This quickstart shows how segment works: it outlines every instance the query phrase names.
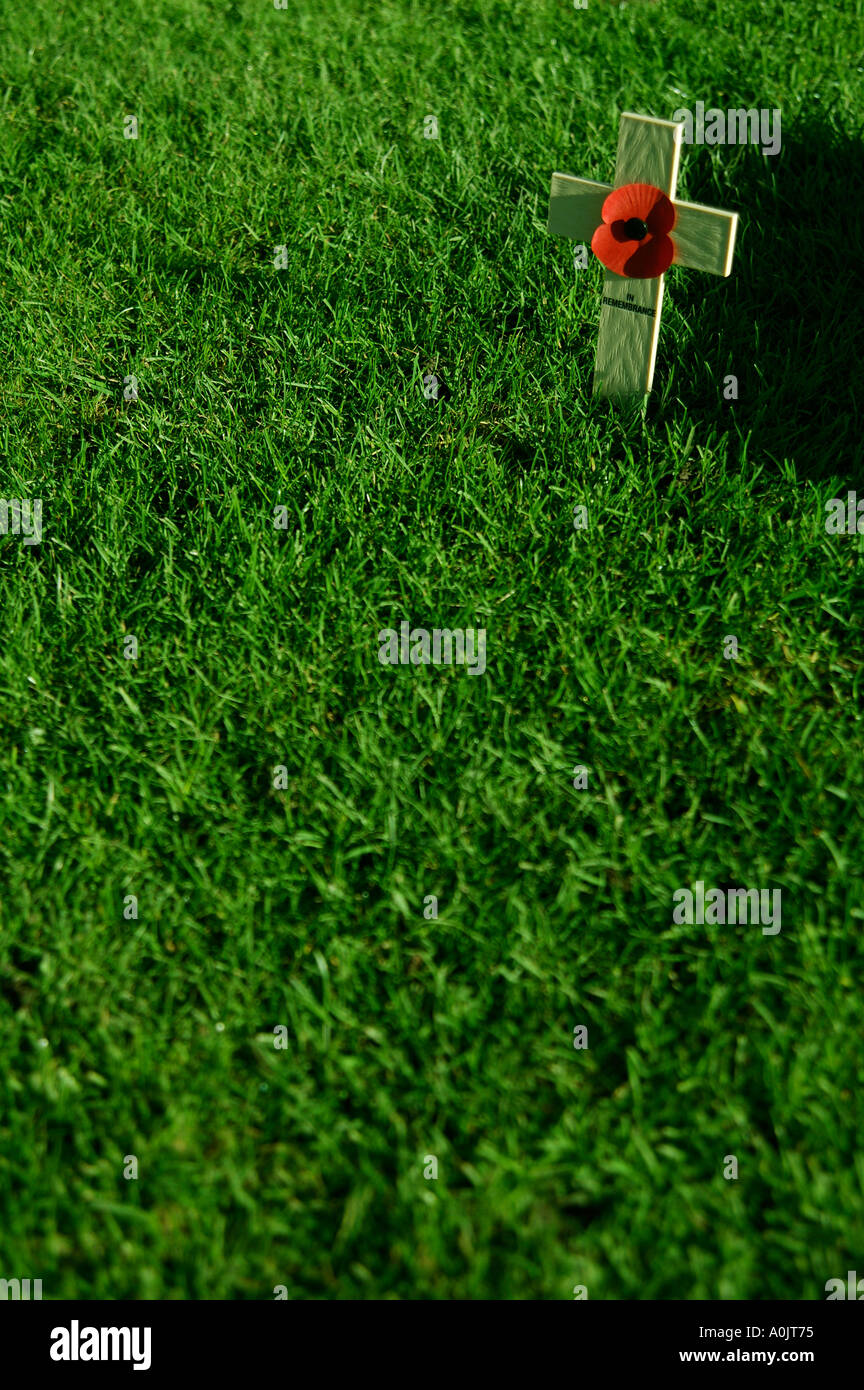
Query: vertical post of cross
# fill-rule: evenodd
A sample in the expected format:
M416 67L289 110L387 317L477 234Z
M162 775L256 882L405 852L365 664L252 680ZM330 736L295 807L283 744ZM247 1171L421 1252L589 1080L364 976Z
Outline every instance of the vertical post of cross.
M594 379L594 393L603 396L643 393L651 390L657 349L664 285L664 275L649 279L631 279L606 269L604 282ZM652 184L674 201L680 157L683 128L681 124L626 113L621 118L613 188L632 183Z

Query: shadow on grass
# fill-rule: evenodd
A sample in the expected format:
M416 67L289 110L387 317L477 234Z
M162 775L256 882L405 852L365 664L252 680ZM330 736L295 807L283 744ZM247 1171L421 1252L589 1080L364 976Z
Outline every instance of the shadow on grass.
M800 475L815 480L840 472L854 486L862 459L862 359L864 355L864 151L860 140L842 136L825 121L811 121L784 132L781 154L767 158L755 147L744 148L726 179L735 196L717 194L708 150L691 151L686 199L737 210L741 218L732 275L727 281L684 270L669 277L670 301L691 328L689 359L673 361L670 336L665 340L666 369L672 378L672 390L697 426L717 425L750 438L747 453L749 459L793 460ZM730 373L738 378L738 401L723 400L724 379Z

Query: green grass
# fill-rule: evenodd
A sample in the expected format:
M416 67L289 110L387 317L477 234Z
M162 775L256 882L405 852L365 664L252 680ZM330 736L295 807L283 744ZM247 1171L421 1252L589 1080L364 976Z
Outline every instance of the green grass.
M580 1283L592 1298L825 1298L824 1285L864 1259L862 1121L862 540L825 533L825 500L861 488L862 75L863 4L668 0L573 9L561 0L408 2L129 0L121 6L30 0L0 22L0 449L0 496L44 499L42 545L1 536L0 1277L42 1278L45 1298L268 1298L283 1284L291 1297L568 1299ZM621 110L668 116L696 103L782 108L783 152L772 160L751 147L685 150L678 196L738 210L743 220L731 279L670 271L653 396L636 412L590 398L602 271L574 271L572 244L544 232L551 170L611 180ZM379 665L377 633L401 623L486 627L488 671ZM673 924L672 891L696 882L782 889L782 931ZM434 371L448 399L426 401L421 377ZM738 375L739 400L722 399L726 374ZM723 659L725 635L738 636L740 660Z

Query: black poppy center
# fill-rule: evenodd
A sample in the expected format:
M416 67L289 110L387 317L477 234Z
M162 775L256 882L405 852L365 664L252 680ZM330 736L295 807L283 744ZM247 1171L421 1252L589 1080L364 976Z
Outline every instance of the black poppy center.
M634 217L627 221L624 228L627 238L640 241L645 238L648 232L647 224L641 219Z

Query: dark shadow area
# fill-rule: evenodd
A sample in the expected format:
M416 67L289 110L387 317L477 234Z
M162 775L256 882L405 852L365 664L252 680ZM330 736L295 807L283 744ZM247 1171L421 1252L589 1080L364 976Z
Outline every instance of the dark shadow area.
M727 280L684 269L669 272L664 319L674 308L692 328L691 351L683 361L673 334L661 332L658 372L648 412L655 417L665 375L697 428L711 424L749 438L748 459L794 460L800 475L816 480L840 472L854 485L862 460L862 381L864 374L864 153L860 139L841 135L825 120L813 120L784 130L780 154L766 158L756 146L742 148L724 181L727 192L719 192L710 150L691 147L687 152L685 200L737 210L740 220L732 274ZM738 400L724 400L724 377L737 376Z

